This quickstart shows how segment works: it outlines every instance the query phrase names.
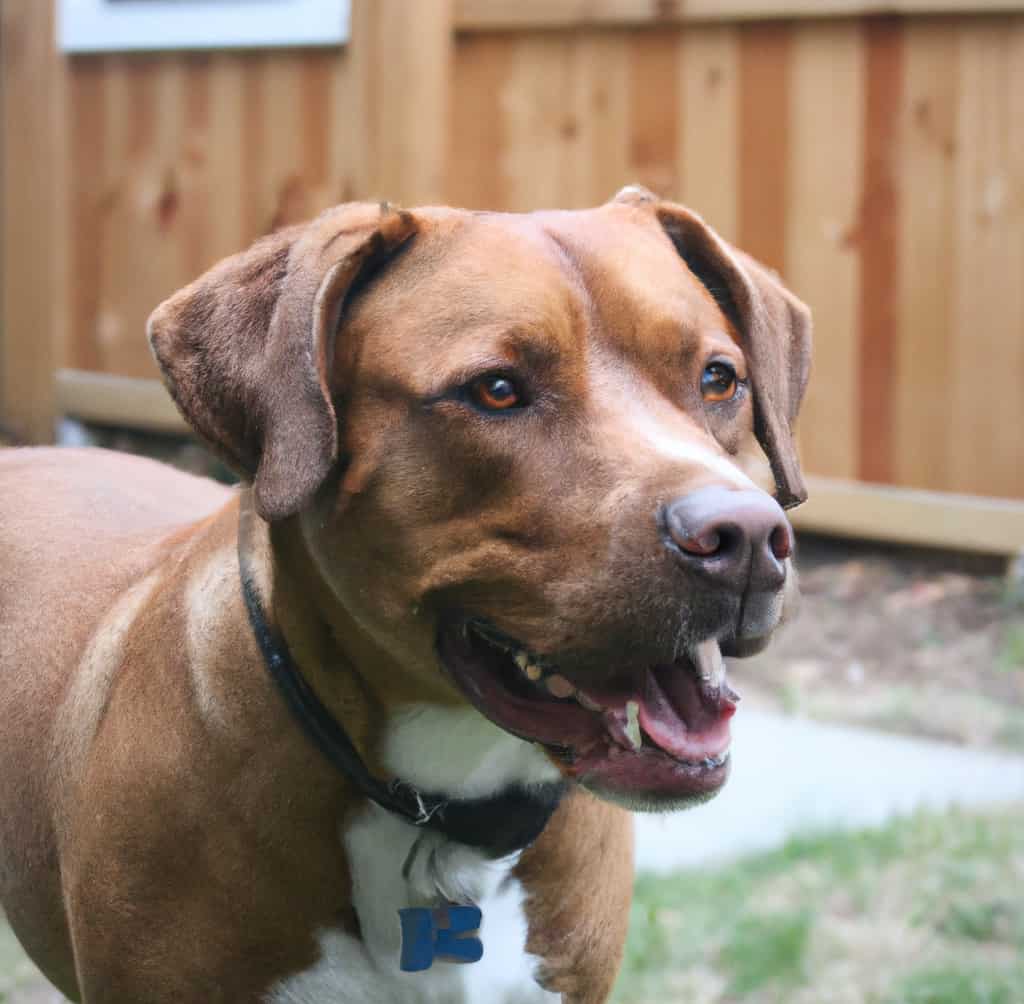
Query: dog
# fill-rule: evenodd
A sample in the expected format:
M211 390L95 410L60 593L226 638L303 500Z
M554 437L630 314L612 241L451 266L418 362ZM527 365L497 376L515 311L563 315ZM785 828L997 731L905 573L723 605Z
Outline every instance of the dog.
M632 810L674 810L713 796L729 775L729 721L739 699L726 680L723 655L746 656L766 644L795 595L787 508L806 496L791 432L810 369L810 313L769 271L723 241L694 213L633 186L597 209L520 215L351 203L269 236L219 265L155 309L147 332L166 386L192 427L243 479L235 490L142 459L92 450L9 449L0 457L0 900L20 943L62 994L83 1004L348 1001L601 1002L611 993L623 952L632 886ZM427 926L426 947L443 958L410 972L402 911ZM477 934L456 932L457 907L480 910Z

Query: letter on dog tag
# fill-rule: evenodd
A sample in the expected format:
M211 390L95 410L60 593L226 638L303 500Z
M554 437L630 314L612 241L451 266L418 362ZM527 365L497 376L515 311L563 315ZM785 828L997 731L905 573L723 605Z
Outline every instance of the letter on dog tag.
M484 946L478 937L473 936L479 929L483 915L478 907L453 905L432 910L425 908L405 908L399 910L402 938L400 965L402 971L413 972L429 970L435 958L454 963L471 963L481 960Z

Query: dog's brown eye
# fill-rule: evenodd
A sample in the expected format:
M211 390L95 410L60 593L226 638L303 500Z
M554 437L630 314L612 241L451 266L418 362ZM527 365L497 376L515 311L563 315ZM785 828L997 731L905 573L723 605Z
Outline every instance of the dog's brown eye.
M474 380L468 387L469 396L476 406L486 411L503 411L521 407L525 404L524 396L515 382L508 377L492 374Z
M704 400L708 402L718 402L730 400L735 396L738 384L736 373L731 366L723 362L714 362L705 367L701 377L701 392Z

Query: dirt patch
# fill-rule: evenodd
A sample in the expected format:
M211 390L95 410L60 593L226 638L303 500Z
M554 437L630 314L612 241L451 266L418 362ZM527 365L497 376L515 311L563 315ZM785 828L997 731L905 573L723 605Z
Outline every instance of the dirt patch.
M949 740L973 746L995 746L1024 751L1024 585L1007 577L1005 560L804 536L798 552L802 599L799 615L781 630L769 650L750 660L733 662L729 672L744 696L757 704L824 719Z

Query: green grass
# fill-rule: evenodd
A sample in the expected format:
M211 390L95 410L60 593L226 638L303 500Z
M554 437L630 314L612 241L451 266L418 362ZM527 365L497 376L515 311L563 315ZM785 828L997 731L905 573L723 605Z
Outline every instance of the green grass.
M1024 621L1014 621L1008 625L997 662L998 667L1006 672L1012 672L1024 670Z
M926 1004L1024 1004L1024 807L984 816L966 814L918 815L869 832L822 834L791 842L782 849L714 869L696 869L665 876L641 876L637 881L627 953L614 1000L621 1004Z
M805 956L814 913L807 909L741 918L720 950L719 960L730 976L729 993L741 996L766 986L791 986L799 984L805 977Z
M937 965L914 971L902 980L897 990L886 1000L886 1004L1021 1004L1024 984L1024 967L1018 966L992 968L976 965Z

